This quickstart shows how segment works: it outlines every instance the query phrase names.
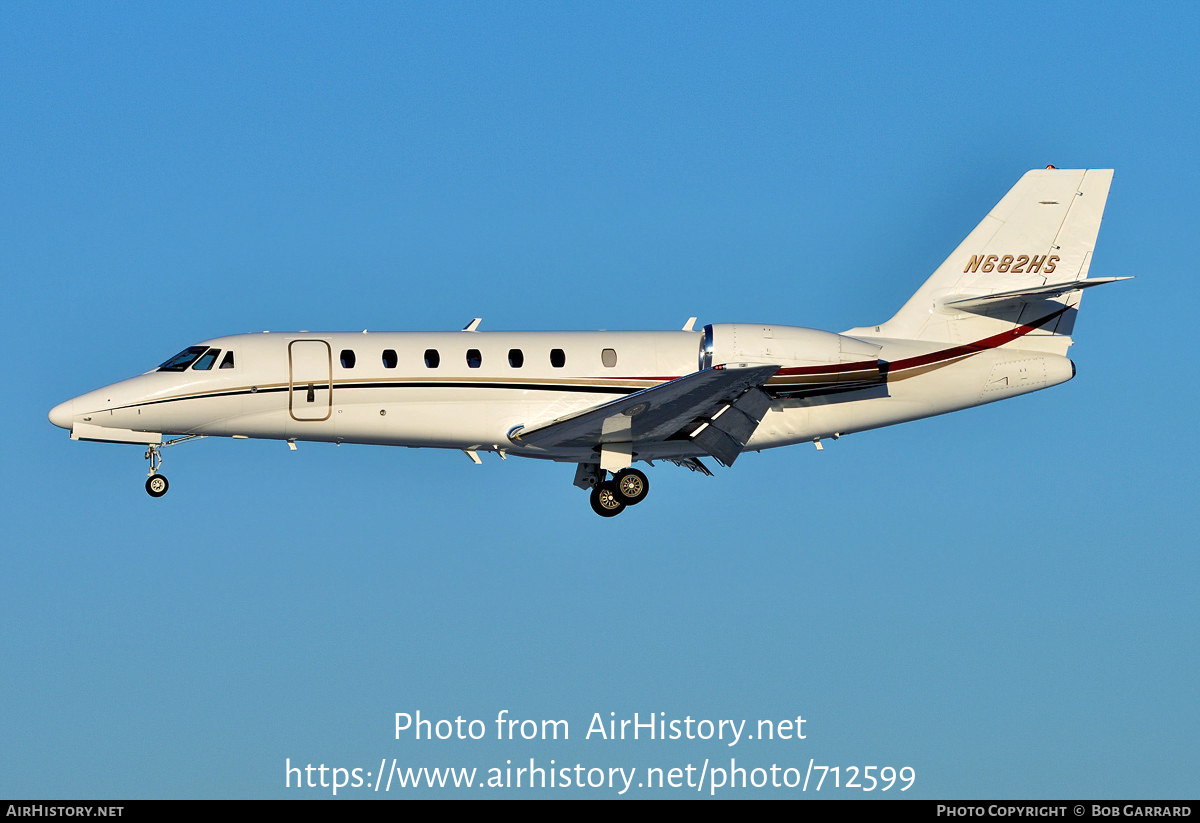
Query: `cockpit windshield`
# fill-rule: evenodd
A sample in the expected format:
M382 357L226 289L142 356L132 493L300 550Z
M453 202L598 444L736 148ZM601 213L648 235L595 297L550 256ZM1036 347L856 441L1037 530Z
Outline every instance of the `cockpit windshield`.
M185 370L203 354L209 349L205 346L191 346L172 357L163 363L158 367L157 371L180 372Z
M209 348L192 366L193 370L208 370L212 368L221 349Z

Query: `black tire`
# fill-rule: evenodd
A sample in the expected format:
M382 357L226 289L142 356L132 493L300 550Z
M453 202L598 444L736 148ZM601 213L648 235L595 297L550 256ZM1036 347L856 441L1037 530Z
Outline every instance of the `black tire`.
M169 484L167 478L163 475L159 474L155 474L148 477L145 486L147 493L151 496L157 498L161 497L166 494L169 488Z
M625 469L618 472L612 481L622 501L627 505L635 505L645 499L649 490L649 481L645 474L635 469Z
M591 506L596 513L603 517L612 517L618 515L625 509L626 505L620 497L614 484L610 482L605 482L593 487L590 496Z

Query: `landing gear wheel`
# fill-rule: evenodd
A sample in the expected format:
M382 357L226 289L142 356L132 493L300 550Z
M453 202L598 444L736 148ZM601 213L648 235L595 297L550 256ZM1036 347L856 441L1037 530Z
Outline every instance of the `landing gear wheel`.
M649 489L648 479L644 473L635 469L625 469L620 471L614 476L613 483L622 502L628 505L634 505L642 501L647 496Z
M614 483L610 482L605 482L593 487L590 496L590 500L593 510L602 517L613 517L620 513L626 508L626 504L621 499Z
M169 486L168 480L164 475L158 474L152 474L146 481L145 486L147 493L151 496L157 498L161 497L167 493Z

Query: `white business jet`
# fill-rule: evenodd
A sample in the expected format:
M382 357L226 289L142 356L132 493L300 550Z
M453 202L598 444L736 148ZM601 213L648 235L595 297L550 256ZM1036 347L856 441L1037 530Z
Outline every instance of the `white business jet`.
M307 441L460 449L478 464L480 451L578 464L574 484L590 492L592 509L608 518L645 499L650 483L634 463L668 462L709 475L704 457L730 467L742 452L821 440L988 403L1065 382L1076 372L1067 352L1083 289L1125 278L1087 276L1113 171L1059 169L1028 171L890 321L837 334L796 326L715 323L696 331L693 318L679 331L605 332L480 332L477 318L460 332L264 333L220 337L188 347L152 371L76 397L51 409L50 422L71 431L71 439L144 445L150 462L146 490L155 498L167 493L167 478L159 472L162 447L205 436Z

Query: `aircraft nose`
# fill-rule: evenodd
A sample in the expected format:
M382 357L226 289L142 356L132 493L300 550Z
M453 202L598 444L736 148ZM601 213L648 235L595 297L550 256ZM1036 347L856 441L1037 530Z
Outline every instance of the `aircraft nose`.
M74 400L70 400L56 406L50 410L48 417L51 423L59 427L66 429L72 428L72 424Z

